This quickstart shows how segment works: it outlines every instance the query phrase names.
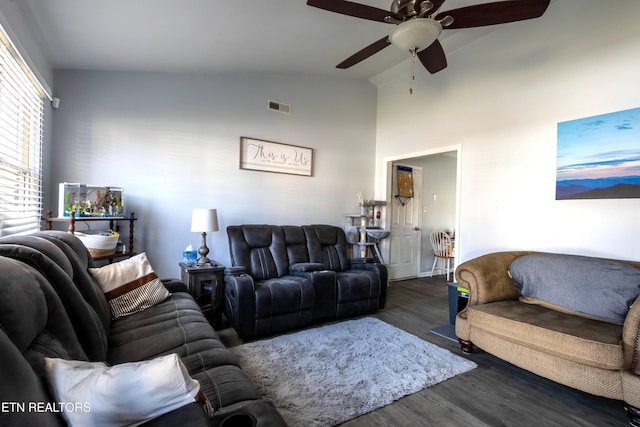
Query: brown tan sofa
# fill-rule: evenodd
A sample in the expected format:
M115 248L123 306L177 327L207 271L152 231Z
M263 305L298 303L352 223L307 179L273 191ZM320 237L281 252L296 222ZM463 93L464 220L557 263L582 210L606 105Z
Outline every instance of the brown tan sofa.
M470 289L468 306L456 316L456 334L464 352L471 353L474 346L524 369L557 382L592 394L624 401L629 423L640 427L640 297L631 306L622 322L603 321L599 318L549 303L523 298L509 270L512 263L521 257L540 253L525 251L508 251L487 254L463 263L456 270L458 285ZM570 274L570 270L558 274L548 271L543 267L533 274L542 277L554 274L552 281ZM616 262L628 270L628 265L640 268L640 262L626 261ZM583 267L579 273L585 277L591 277L591 272ZM601 303L603 298L596 294L593 299ZM601 261L616 261L593 258L588 258Z

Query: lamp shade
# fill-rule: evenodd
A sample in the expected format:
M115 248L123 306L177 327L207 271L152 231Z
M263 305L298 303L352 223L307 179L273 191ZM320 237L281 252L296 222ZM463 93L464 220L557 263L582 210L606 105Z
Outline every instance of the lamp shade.
M219 230L218 226L217 209L193 209L191 227L191 232L204 232L217 231Z

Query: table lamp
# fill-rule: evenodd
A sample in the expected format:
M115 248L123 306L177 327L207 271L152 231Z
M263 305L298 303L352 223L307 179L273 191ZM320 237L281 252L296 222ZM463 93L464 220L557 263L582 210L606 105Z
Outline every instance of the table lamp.
M210 261L208 257L209 249L206 244L206 232L219 231L218 224L217 213L216 209L193 209L192 217L191 230L193 232L202 232L202 242L198 252L200 256L197 262L198 267L210 264Z

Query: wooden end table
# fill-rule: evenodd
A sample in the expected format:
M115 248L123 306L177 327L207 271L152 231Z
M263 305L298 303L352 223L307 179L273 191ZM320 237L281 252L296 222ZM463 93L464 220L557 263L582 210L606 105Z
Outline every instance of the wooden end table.
M191 295L195 298L204 314L211 318L214 329L218 330L222 328L222 318L224 295L224 265L212 260L210 264L203 266L191 265L187 265L181 262L179 264L181 271L181 280L186 284ZM210 287L211 291L209 296L208 291L203 291L203 286Z

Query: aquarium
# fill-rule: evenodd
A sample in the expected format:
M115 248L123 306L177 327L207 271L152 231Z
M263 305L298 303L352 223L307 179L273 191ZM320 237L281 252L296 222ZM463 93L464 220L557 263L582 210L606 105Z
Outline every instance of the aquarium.
M71 212L75 212L75 217L99 217L120 216L124 216L123 203L123 187L103 186L66 182L59 184L59 198L58 217L69 217Z

